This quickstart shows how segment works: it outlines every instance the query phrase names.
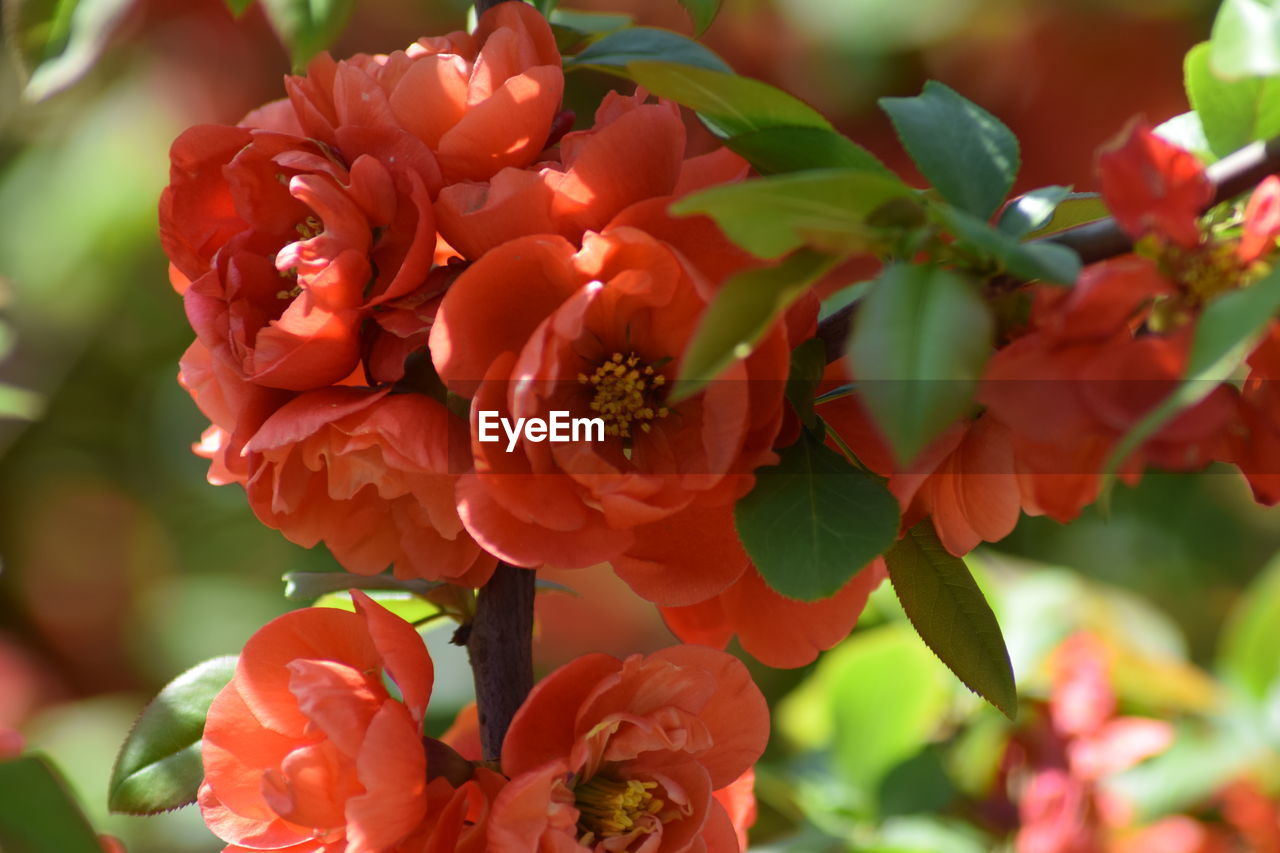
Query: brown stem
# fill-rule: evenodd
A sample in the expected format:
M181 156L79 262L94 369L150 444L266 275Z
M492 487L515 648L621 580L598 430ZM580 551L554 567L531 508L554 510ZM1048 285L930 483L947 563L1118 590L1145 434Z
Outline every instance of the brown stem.
M505 735L512 719L533 686L532 647L533 607L536 575L534 571L500 562L490 580L478 593L475 616L470 624L466 643L473 673L484 760L498 760Z
M1256 185L1269 175L1280 171L1280 136L1267 141L1254 142L1207 167L1206 173L1214 188L1214 197L1206 209L1236 196ZM1030 242L1047 242L1069 247L1079 254L1083 263L1088 264L1124 254L1132 249L1132 241L1114 219L1109 217L1056 233ZM823 340L828 364L842 356L858 303L853 303L832 314L819 324L817 335Z

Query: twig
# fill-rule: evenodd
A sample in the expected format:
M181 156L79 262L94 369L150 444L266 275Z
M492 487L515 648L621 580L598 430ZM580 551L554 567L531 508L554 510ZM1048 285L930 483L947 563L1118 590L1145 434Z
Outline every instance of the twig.
M532 570L499 563L490 581L479 590L474 620L470 624L466 643L473 672L484 760L497 760L500 756L503 739L514 715L533 687L532 651L533 608L536 573Z
M1267 176L1280 171L1280 136L1267 141L1255 142L1223 158L1206 168L1206 173L1215 190L1210 207L1231 199L1261 182ZM1075 250L1086 265L1127 253L1133 249L1132 241L1113 219L1109 217L1043 237L1031 242L1055 243ZM824 343L828 364L842 357L857 306L855 302L833 313L819 324L817 335Z

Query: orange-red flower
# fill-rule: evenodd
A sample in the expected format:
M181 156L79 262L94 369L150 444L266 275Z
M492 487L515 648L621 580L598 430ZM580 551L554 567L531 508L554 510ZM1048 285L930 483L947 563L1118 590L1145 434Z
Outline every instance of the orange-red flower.
M514 719L503 746L501 766L511 780L495 801L490 819L490 850L494 853L526 853L530 851L642 851L652 853L739 851L738 829L751 818L741 778L761 755L768 736L768 708L742 663L722 652L698 646L677 646L646 656L636 655L624 661L602 654L588 655L558 669L536 686ZM726 798L735 812L737 825L721 801Z
M732 504L752 487L752 470L776 459L771 447L781 423L789 354L785 328L772 329L749 358L736 362L699 396L671 404L666 393L712 287L683 253L630 225L586 234L581 251L560 236L525 237L491 250L462 274L445 295L431 335L432 360L451 391L472 398L474 472L462 476L458 486L459 511L468 529L486 549L519 566L585 567L607 560L640 595L664 605L691 604L722 591L748 564L732 525ZM532 442L480 441L476 413L487 410L507 419L547 417L555 410L604 419L604 441Z
M406 50L378 56L359 55L337 63L324 53L310 63L306 76L285 78L296 119L306 135L343 149L351 136L390 129L402 130L434 152L446 181L486 180L503 168L529 166L546 145L561 102L563 83L560 55L549 25L537 10L524 3L501 3L481 15L474 35L457 32L438 38L421 39Z
M721 183L745 176L747 163L725 148L685 161L685 131L677 106L669 102L645 103L647 95L642 89L629 98L610 92L597 111L592 129L566 135L559 144L558 161L541 162L536 169L507 168L488 181L453 183L441 191L436 210L441 235L466 258L474 259L505 241L532 234L558 234L577 244L585 231L601 229L626 207L646 199L682 194L709 178Z
M424 644L411 626L355 591L356 612L325 608L294 611L268 623L247 642L232 679L211 704L204 730L202 752L205 776L198 798L205 822L232 850L287 850L299 853L382 853L399 847L428 816L427 764L421 737L422 722L431 693L434 669ZM384 674L395 682L401 698L393 698L384 683Z
M180 136L172 148L171 181L160 202L161 237L172 262L174 285L182 292L188 317L204 346L256 384L293 390L321 387L344 379L359 362L359 322L373 305L402 296L423 283L437 246L430 196L441 180L433 156L422 144L402 133L411 146L370 134L354 136L339 156L314 141L270 130L241 127L197 126Z
M456 473L467 465L464 423L435 400L420 394L394 394L350 388L332 388L303 394L274 413L246 445L248 470L245 485L251 507L263 522L282 531L290 540L309 548L323 540L339 562L353 573L374 574L394 564L397 576L442 580L478 587L487 579L495 563L464 530L453 501Z
M836 594L820 601L804 602L786 598L771 589L753 566L716 597L689 606L660 608L670 630L684 642L724 648L736 633L745 651L766 665L781 668L800 667L813 662L820 652L831 648L848 636L865 606L868 597L886 576L883 560L878 558L863 568Z
M1195 155L1162 139L1143 121L1133 123L1123 141L1099 155L1098 166L1101 189L1108 208L1122 227L1137 239L1152 232L1187 249L1195 248L1202 241L1197 219L1213 198L1213 188L1205 174L1203 166Z

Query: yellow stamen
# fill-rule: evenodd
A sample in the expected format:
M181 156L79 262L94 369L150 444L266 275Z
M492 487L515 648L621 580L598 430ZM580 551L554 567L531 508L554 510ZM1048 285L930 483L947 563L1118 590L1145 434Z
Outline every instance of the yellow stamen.
M654 405L655 390L665 384L665 376L659 373L650 365L644 363L634 352L625 356L620 352L615 352L589 375L581 372L578 376L579 383L590 386L595 390L589 408L604 420L606 435L631 438L634 424L644 432L651 431L651 421L669 416L668 407Z
M662 822L658 815L666 805L651 792L658 786L656 782L643 782L636 780L619 781L597 776L575 787L575 806L580 813L578 827L582 834L578 841L589 846L598 838L616 837L633 832L648 833L655 831Z

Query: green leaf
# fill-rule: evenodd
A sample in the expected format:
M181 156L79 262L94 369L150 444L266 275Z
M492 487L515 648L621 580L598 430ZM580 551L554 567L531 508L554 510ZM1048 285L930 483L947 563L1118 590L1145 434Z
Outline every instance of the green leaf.
M1132 427L1111 452L1104 465L1104 476L1108 479L1139 446L1180 413L1200 402L1235 372L1252 350L1267 325L1280 309L1280 267L1250 286L1221 294L1205 308L1196 326L1184 375L1177 388Z
M1156 126L1153 132L1162 139L1191 152L1205 162L1211 162L1216 159L1211 150L1199 115L1194 111L1188 111L1175 116Z
M1051 185L1033 190L1015 199L1002 211L998 224L998 230L1015 238L1021 238L1044 227L1052 220L1057 206L1070 196L1070 186Z
M710 70L706 67L689 67L694 64L668 61L635 61L628 65L628 76L655 95L672 100L696 111L718 136L731 137L775 127L804 127L831 130L831 125L821 114L795 97L765 83L731 73L728 68Z
M620 30L630 25L633 19L625 14L595 13L556 9L547 17L557 40L557 45L563 53L582 47L585 42L594 40L603 35Z
M868 804L891 769L917 752L937 731L947 702L949 687L946 673L902 621L860 631L821 657L812 675L779 703L777 717L779 730L802 748L817 750L833 745L835 761L840 773L860 791ZM886 713L886 700L892 699L892 713Z
M1057 205L1049 222L1040 228L1025 235L1026 239L1036 239L1081 225L1108 217L1109 212L1098 193L1072 193Z
M1273 558L1257 579L1253 581L1241 596L1226 625L1218 658L1219 671L1246 690L1254 699L1263 700L1270 694L1280 675L1280 656L1276 652L1276 627L1280 622L1280 559Z
M836 131L817 127L776 126L751 131L728 137L725 141L726 146L745 158L763 175L814 169L842 168L871 171L894 177L891 171L867 150Z
M224 0L225 4L234 17L240 17L252 4L254 0Z
M834 258L802 249L777 266L745 271L729 279L719 290L703 315L681 360L679 374L669 398L674 403L694 394L728 367L734 360L746 358L779 316L818 278L833 266Z
M1223 79L1211 66L1211 44L1202 43L1192 48L1186 56L1184 68L1186 88L1191 105L1199 116L1210 151L1220 158L1256 140L1269 138L1280 133L1280 79L1251 77L1234 80Z
M1068 285L1074 283L1081 270L1081 262L1077 253L1070 248L1051 242L1022 242L990 225L985 221L954 207L940 207L939 214L956 236L960 246L970 249L996 263L1003 270L1021 279Z
M132 6L131 0L53 0L17 3L5 2L5 31L14 30L6 39L30 74L23 91L23 98L32 101L41 101L68 88L93 68L109 44L112 37Z
M861 304L849 344L849 356L862 400L890 443L899 462L908 463L935 438L970 410L975 386L992 349L993 323L988 308L972 284L954 272L931 266L898 264L886 268Z
M0 761L0 849L8 853L101 853L102 848L97 836L62 777L42 755L28 755L8 761Z
M609 34L588 46L585 50L571 57L565 57L565 70L587 67L633 78L630 66L649 60L664 60L658 64L681 68L709 69L713 73L723 73L732 77L731 68L717 55L702 45L682 35L666 30L647 27L629 27Z
M909 98L882 98L879 103L891 119L905 148L922 173L948 202L985 220L996 210L1011 188L1019 167L1019 148L1017 139L996 117L941 83L929 80L920 96Z
M384 574L368 576L341 572L288 572L281 578L285 583L285 597L292 601L311 602L329 593L341 593L353 588L364 590L398 590L423 595L438 587L443 586L443 582L414 579L400 579Z
M387 590L373 590L365 593L374 601L395 615L412 624L423 622L440 614L441 608L412 592ZM328 593L315 600L312 606L340 609L354 612L355 606L349 591Z
M1226 79L1254 76L1265 77L1280 73L1280 6L1258 0L1225 0L1220 7L1212 29L1210 59L1213 70Z
M786 391L786 397L804 426L814 431L819 428L820 420L814 411L815 393L822 379L826 363L825 343L820 338L811 338L798 346L792 352Z
M354 0L260 0L267 17L279 37L289 50L295 71L302 71L312 57L329 46L343 29L354 5Z
M1012 666L1000 627L987 601L962 560L948 553L939 540L930 520L925 520L912 528L885 556L890 579L906 614L926 644L966 686L985 699L1012 720L1017 715L1017 695Z
M108 790L108 804L113 813L154 814L194 803L203 774L200 749L205 720L211 701L231 679L235 671L236 657L226 656L205 661L179 676L163 688L142 712L122 747L112 772Z
M804 245L840 252L852 252L876 247L882 234L867 218L892 199L914 198L914 191L896 179L861 170L833 169L786 174L715 187L684 197L669 208L676 216L703 214L713 217L731 240L762 259L777 258Z
M721 0L680 0L680 4L685 8L693 22L696 33L700 35L711 25L718 13L721 5Z
M781 451L778 465L757 469L755 488L735 505L735 520L739 537L768 586L788 598L811 601L833 596L860 570L892 544L900 522L896 500L880 480L852 466L842 456L825 447L821 438L805 430L799 440Z

